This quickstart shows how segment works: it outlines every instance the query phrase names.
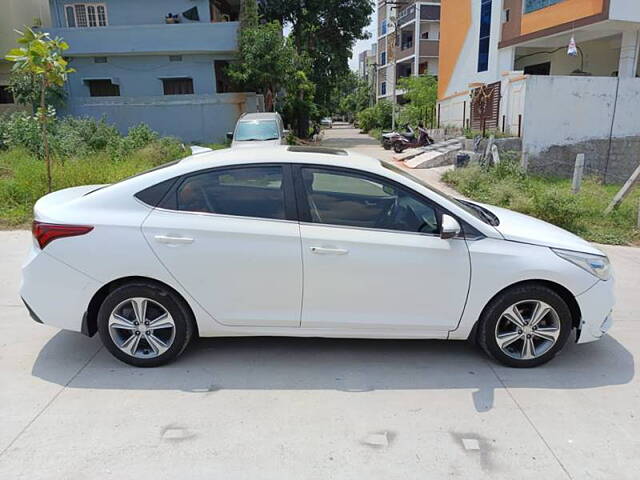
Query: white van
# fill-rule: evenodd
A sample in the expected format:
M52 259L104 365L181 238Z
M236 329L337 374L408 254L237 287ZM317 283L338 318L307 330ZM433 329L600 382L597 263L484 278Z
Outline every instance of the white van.
M250 146L282 145L286 144L286 133L281 116L275 112L265 112L261 113L248 113L241 116L236 125L234 132L227 133L227 137L232 140L231 148Z

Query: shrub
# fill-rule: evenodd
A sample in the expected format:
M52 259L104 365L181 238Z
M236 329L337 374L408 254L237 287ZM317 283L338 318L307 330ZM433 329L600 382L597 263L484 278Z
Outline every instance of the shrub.
M443 176L443 180L468 197L481 202L509 208L541 219L578 234L583 235L589 240L605 243L624 244L640 240L640 233L636 227L640 197L640 188L635 191L611 215L603 215L603 211L620 187L619 185L603 185L593 179L585 178L580 193L576 195L571 194L571 180L558 178L529 176L521 169L516 155L508 152L501 156L501 161L497 166L489 168L481 168L477 165L449 171Z
M0 130L2 134L2 143L4 148L21 147L26 149L34 154L42 156L43 152L42 141L40 133L40 128L37 119L33 116L25 112L16 112L8 116L5 116L2 120L2 126Z
M503 152L500 157L500 162L495 166L494 175L499 179L512 178L518 181L523 181L526 177L526 173L521 165L519 156L517 152Z
M367 132L376 127L374 111L373 107L368 107L361 111L356 115L359 126L363 132Z
M378 102L375 106L366 108L357 114L357 120L360 127L363 131L367 132L372 129L376 128L381 129L387 129L391 127L392 119L392 105L387 101L383 100Z
M577 197L569 192L558 189L552 189L548 190L533 190L532 203L533 210L532 214L538 218L566 229L576 232L581 230L581 216L583 212L578 202Z
M119 141L120 135L116 128L112 125L106 123L104 119L98 120L88 117L65 117L59 121L58 120L55 135L57 142L63 147L57 152L63 156L71 156L91 151L95 152L105 150L110 143Z
M158 138L158 134L152 130L145 124L141 123L129 129L127 136L125 138L129 148L133 150L145 147L154 141Z

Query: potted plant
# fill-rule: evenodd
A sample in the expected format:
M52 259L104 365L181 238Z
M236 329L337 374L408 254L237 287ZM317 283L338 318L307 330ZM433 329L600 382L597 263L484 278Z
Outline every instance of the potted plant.
M171 24L180 23L179 15L178 14L174 15L171 13L167 13L169 14L165 17L165 21L167 24Z

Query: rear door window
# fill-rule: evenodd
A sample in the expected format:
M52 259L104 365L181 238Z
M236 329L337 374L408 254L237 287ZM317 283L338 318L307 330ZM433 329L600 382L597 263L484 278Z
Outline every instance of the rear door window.
M187 177L178 187L176 193L176 209L181 211L210 213L215 214L274 219L285 219L285 202L282 166L254 166L212 170Z

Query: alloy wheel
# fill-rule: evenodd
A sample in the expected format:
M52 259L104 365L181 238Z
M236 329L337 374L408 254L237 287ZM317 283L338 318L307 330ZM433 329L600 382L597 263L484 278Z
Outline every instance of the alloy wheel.
M135 297L123 301L114 308L109 317L108 328L111 338L117 347L127 355L137 358L152 358L160 356L170 348L174 341L176 333L176 325L171 315L166 308L157 302L148 298L140 297Z
M561 332L561 325L559 316L555 309L548 304L539 300L525 300L513 304L503 312L496 324L495 333L495 339L498 346L509 357L519 360L530 360L540 357L550 350L557 342Z

